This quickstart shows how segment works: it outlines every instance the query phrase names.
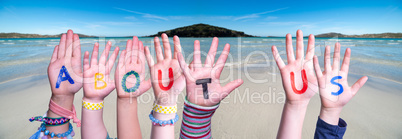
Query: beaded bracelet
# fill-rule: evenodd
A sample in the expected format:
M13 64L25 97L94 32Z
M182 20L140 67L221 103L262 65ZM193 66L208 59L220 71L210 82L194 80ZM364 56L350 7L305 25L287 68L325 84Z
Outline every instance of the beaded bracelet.
M153 111L151 111L151 114L150 112L149 117L152 122L152 123L154 126L157 125L161 126L172 125L178 121L179 117L176 113L175 118L168 120L159 120L154 118L153 115Z
M47 135L50 135L51 138L56 137L60 138L69 136L73 137L75 134L73 130L73 128L70 122L69 124L69 130L64 133L59 133L57 134L53 132L49 133L51 132L48 130L46 130L45 124L42 124L40 128L39 126L39 129L42 133L43 131L45 136L42 137L42 139L47 139Z
M98 110L103 108L104 106L103 102L98 103L94 103L86 102L83 100L82 102L82 106L87 109L90 110Z
M162 106L155 103L154 102L153 111L164 114L172 114L177 112L177 105L173 106Z
M48 126L59 126L69 122L71 120L69 119L64 117L54 118L39 116L35 117L33 117L29 119L30 122L37 121L45 123Z

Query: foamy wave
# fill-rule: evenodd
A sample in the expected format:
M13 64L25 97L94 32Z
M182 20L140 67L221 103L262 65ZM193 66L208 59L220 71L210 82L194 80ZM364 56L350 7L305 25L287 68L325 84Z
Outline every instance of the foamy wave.
M8 66L19 65L32 63L36 63L45 61L49 61L51 59L48 57L44 57L40 58L32 58L24 59L16 60L4 61L0 63L0 67L4 67Z
M13 42L3 42L5 43L1 43L4 44L16 44Z

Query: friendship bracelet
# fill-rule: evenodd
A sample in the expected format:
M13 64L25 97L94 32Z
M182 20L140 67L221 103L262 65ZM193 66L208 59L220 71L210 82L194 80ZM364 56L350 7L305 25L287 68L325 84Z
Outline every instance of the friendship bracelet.
M59 126L69 122L71 120L69 119L64 117L54 118L47 117L37 116L38 117L33 117L29 119L30 122L37 121L45 123L48 126Z
M77 118L76 113L76 111L74 105L72 107L72 111L66 109L62 107L57 104L52 100L50 100L49 107L50 110L55 113L63 117L65 117L69 119L73 119L73 122L77 124L77 127L80 127L81 125L81 121Z
M87 109L90 110L99 110L103 108L104 106L103 101L99 103L95 103L85 102L83 99L82 104L82 106Z
M153 107L153 111L164 114L172 114L177 112L177 105L173 106L162 106L155 103L154 103Z
M175 118L168 120L159 120L154 118L153 115L153 111L151 111L151 114L150 112L149 117L152 122L152 123L154 126L157 125L161 126L172 125L178 121L179 117L176 113Z

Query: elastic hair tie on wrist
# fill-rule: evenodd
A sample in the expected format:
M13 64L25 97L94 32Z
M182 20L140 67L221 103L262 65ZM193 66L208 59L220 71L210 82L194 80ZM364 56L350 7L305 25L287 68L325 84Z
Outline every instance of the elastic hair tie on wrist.
M66 109L62 107L57 104L52 100L50 100L49 107L50 110L55 113L61 116L69 119L73 119L73 122L77 124L77 127L80 127L81 125L81 121L77 118L76 113L76 111L74 105L72 107L72 111Z
M82 105L85 109L92 110L99 110L103 108L104 106L103 101L99 103L93 103L87 102L83 100L82 101Z

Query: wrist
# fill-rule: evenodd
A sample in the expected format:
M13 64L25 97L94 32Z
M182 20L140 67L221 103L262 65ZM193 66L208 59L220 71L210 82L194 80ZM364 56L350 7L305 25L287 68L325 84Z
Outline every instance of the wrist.
M99 103L104 101L104 99L102 98L89 98L84 96L82 99L83 101L93 103Z
M342 108L329 108L321 107L320 116L321 119L329 124L334 125L338 125L339 120L341 111L342 111Z
M71 110L72 110L72 107L74 99L74 95L56 95L52 94L51 99L54 102L58 105L66 109Z
M286 106L293 108L307 108L309 103L309 100L298 101L294 101L286 100L285 103Z

